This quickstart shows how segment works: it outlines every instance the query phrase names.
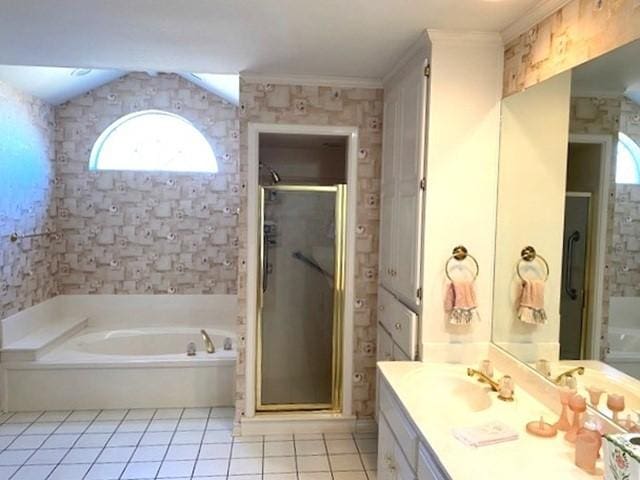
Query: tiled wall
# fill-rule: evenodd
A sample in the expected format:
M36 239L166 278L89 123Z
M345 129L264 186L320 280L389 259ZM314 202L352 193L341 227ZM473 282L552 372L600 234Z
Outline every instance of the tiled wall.
M383 93L381 89L338 88L311 86L294 86L241 82L240 100L241 160L240 168L243 185L246 181L248 160L248 122L354 126L359 127L359 139L357 219L356 274L355 285L356 293L354 343L353 347L354 371L353 410L359 417L372 417L374 410L376 324L375 320L377 269L381 143ZM246 331L246 296L247 220L246 215L241 215L239 231L240 243L240 262L238 280L239 309L238 332L242 340ZM241 340L239 347L239 360L237 366L237 398L236 421L244 410L245 374L245 358L244 345ZM247 197L243 190L242 199L242 211L246 213Z
M8 237L12 232L29 234L54 229L53 218L55 211L52 200L53 181L54 139L55 129L53 108L43 102L13 89L7 85L0 83L0 319L41 302L55 295L56 291L54 276L57 266L55 257L52 253L50 240L43 237L11 243Z
M238 108L174 74L149 75L135 72L57 107L56 164L55 192L57 212L57 227L65 235L55 246L60 257L59 282L62 294L99 293L103 294L166 293L235 293L237 281L237 230L240 195L238 167L239 147ZM158 109L179 114L194 124L208 139L218 159L219 172L215 174L180 174L156 172L89 171L89 155L96 139L110 124L125 114L146 109Z
M614 49L640 37L640 3L636 0L572 0L566 5L505 46L505 60L503 92L506 97Z

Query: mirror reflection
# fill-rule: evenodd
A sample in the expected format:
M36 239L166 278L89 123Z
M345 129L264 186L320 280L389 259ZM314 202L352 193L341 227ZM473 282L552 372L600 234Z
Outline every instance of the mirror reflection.
M494 342L547 377L553 383L577 389L593 406L631 430L638 430L636 413L640 408L640 231L640 61L640 42L635 42L570 71L559 75L503 101L496 249L493 338Z

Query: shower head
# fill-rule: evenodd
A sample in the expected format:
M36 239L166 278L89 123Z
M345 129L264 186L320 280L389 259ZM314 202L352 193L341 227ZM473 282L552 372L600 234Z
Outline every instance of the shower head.
M281 182L281 178L279 174L272 168L264 163L260 162L259 165L260 168L265 168L268 172L271 177L273 184L277 184Z

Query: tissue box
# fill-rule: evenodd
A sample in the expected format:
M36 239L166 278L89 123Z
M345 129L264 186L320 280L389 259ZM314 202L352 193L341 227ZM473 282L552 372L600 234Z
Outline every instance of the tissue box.
M629 433L631 434L614 434L605 436L604 448L605 480L640 480L640 434Z

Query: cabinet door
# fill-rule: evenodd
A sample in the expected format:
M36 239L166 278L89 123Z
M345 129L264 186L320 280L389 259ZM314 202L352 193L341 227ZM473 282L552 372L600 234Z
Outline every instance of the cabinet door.
M379 414L378 448L377 480L396 480L395 451L396 447L393 435L385 419L383 414Z
M417 476L418 480L441 480L447 478L441 474L439 469L435 465L434 461L432 459L431 454L421 443L419 450L418 461Z
M391 337L383 327L379 324L377 331L377 361L391 361L395 359L393 342Z
M379 258L379 282L388 288L393 289L393 274L395 263L394 250L393 246L395 243L394 208L396 184L395 175L395 165L400 135L400 108L401 104L397 88L385 93L382 162L381 193L380 249Z
M426 110L426 81L423 64L417 64L402 81L401 109L402 123L400 156L396 158L396 185L393 215L395 220L394 228L397 233L393 248L396 252L394 274L394 288L399 297L413 307L420 304L417 291L421 283L421 258L423 191L420 186L424 171L424 153Z

